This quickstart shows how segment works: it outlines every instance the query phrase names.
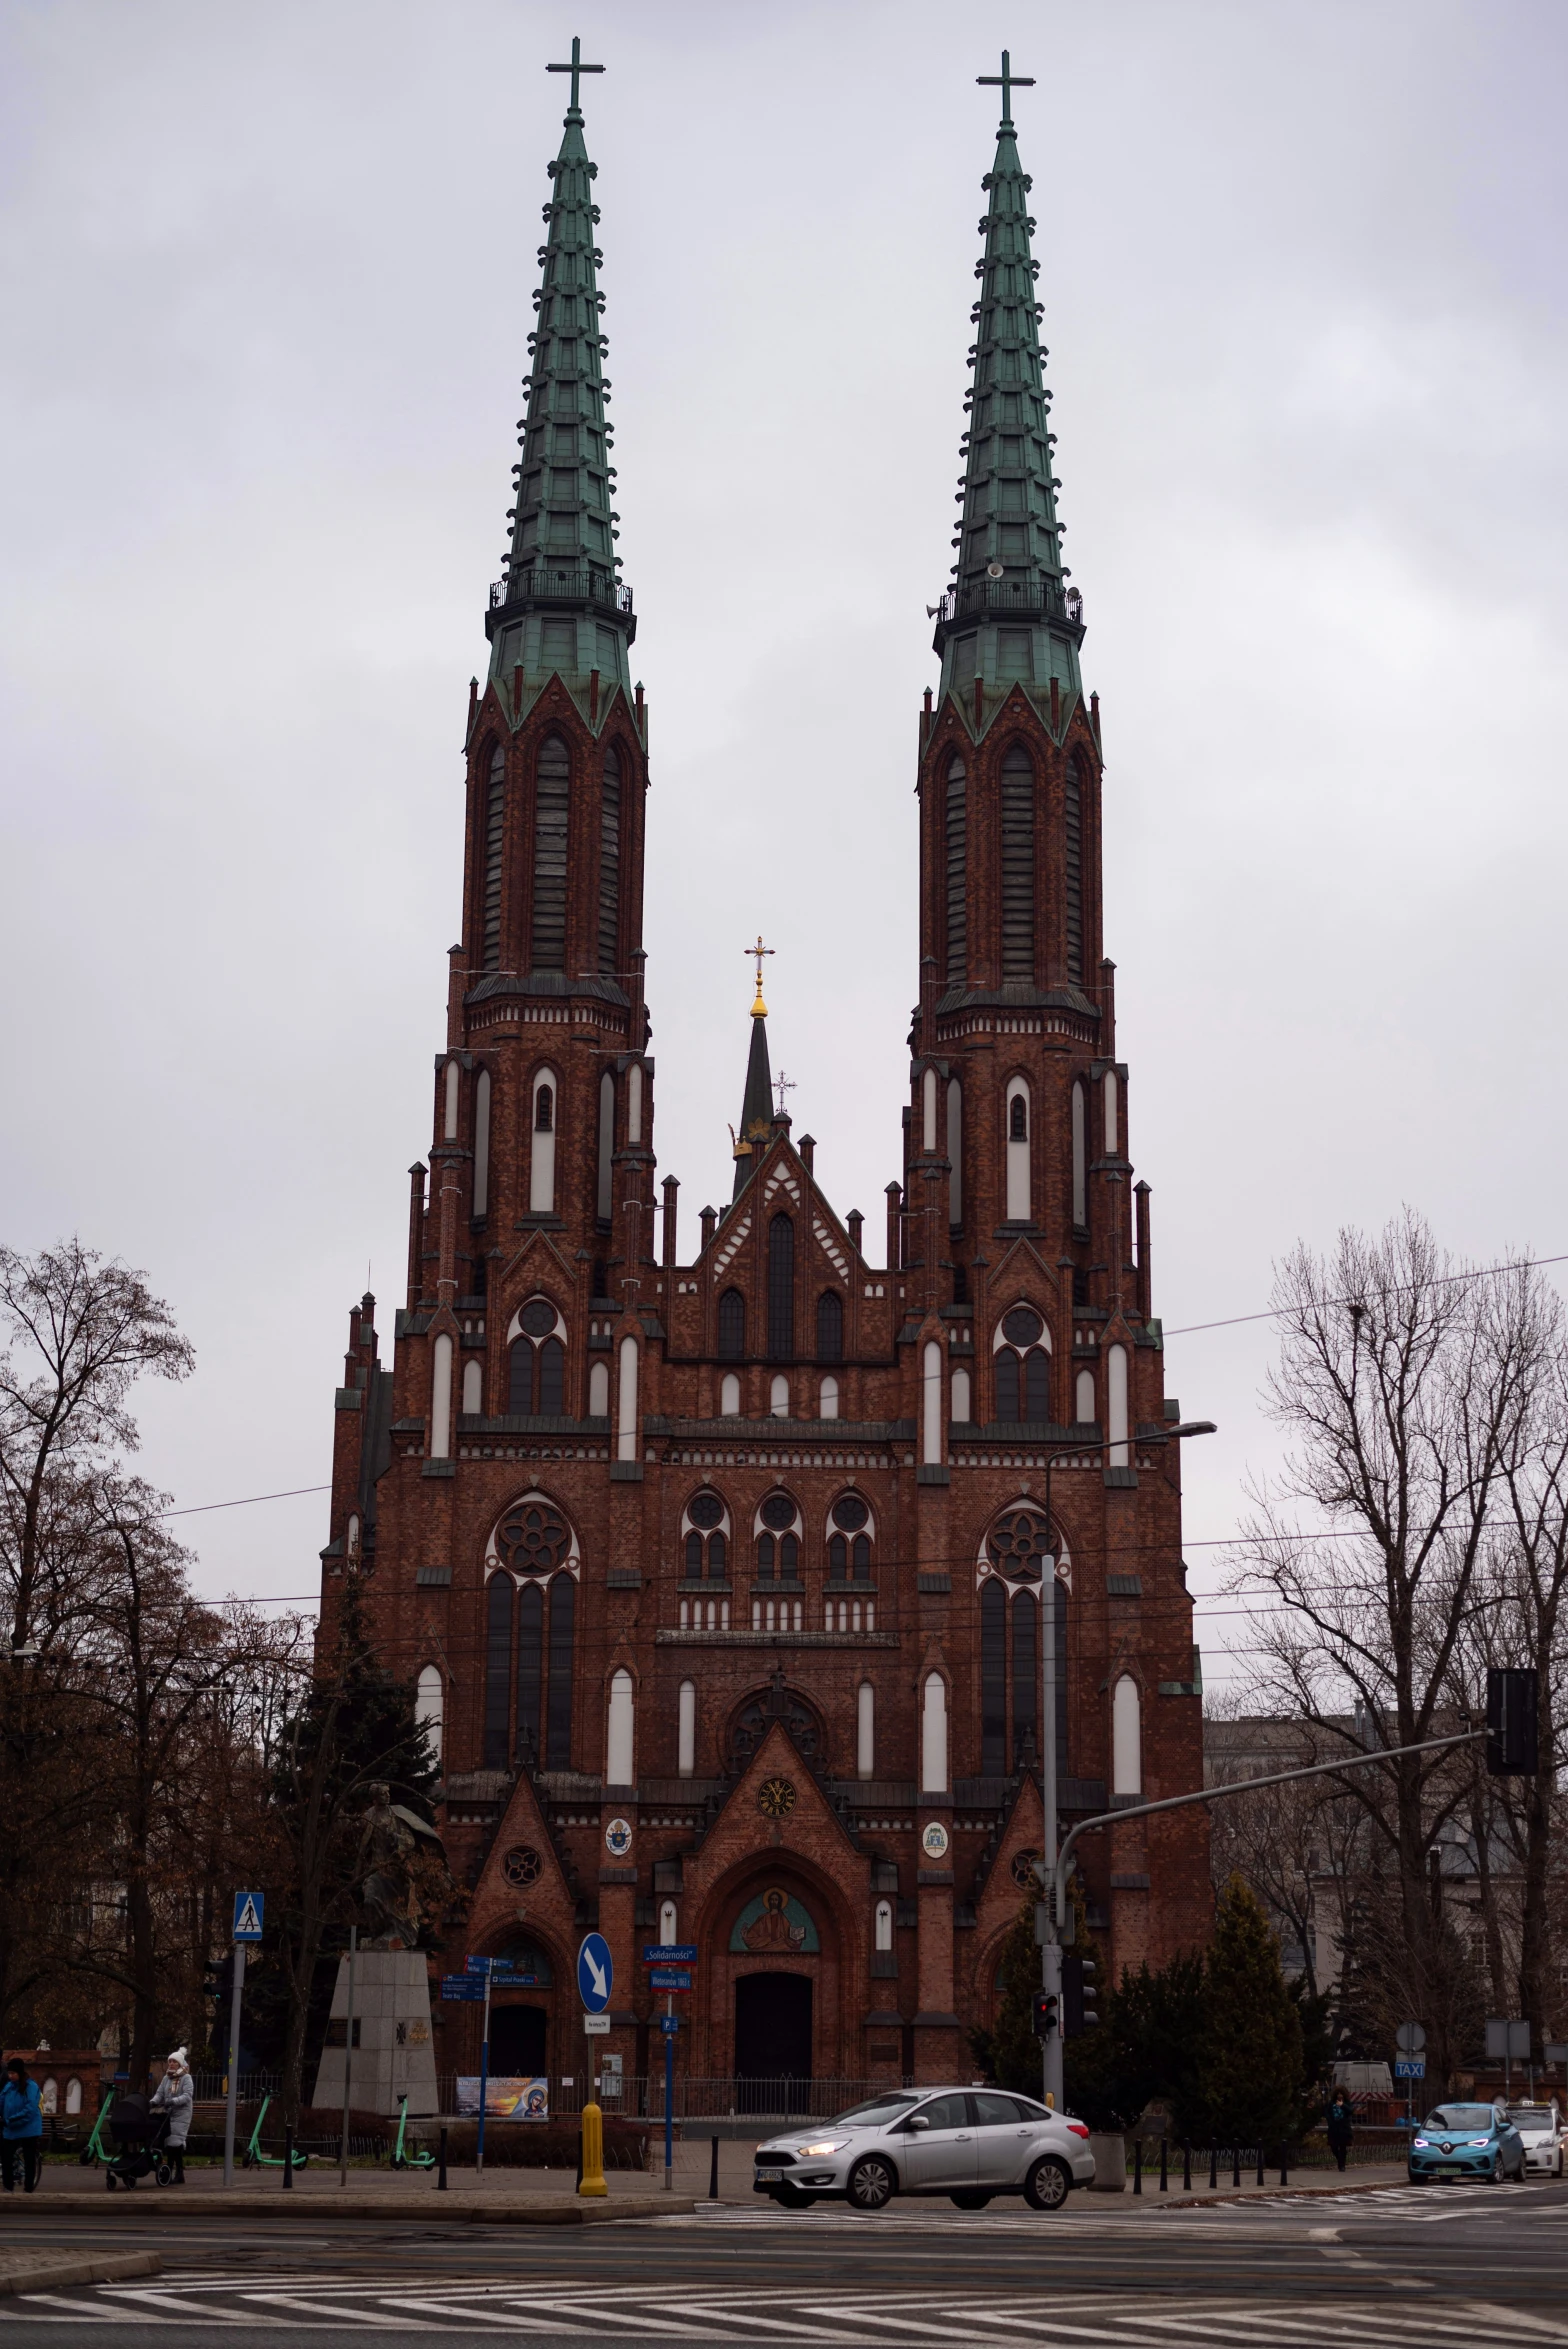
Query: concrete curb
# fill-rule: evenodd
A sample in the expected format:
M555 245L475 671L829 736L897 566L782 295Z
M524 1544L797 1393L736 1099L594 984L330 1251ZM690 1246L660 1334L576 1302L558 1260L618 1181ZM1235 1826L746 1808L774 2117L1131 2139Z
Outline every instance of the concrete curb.
M164 2264L155 2253L106 2254L102 2255L0 2254L0 2296L158 2275Z
M1368 2195L1397 2190L1409 2182L1404 2179L1387 2179L1355 2184L1340 2181L1333 2185L1266 2187L1226 2193L1181 2194L1158 2197L1155 2208L1167 2210L1230 2206L1282 2199L1342 2198L1347 2195Z
M438 2200L434 2189L404 2195L335 2195L308 2191L257 2193L215 2191L184 2196L168 2192L129 2196L62 2194L45 2197L29 2207L29 2216L90 2216L120 2227L142 2218L208 2218L218 2221L235 2217L297 2219L303 2223L406 2220L417 2214L424 2220L468 2221L494 2225L574 2226L670 2215L689 2215L697 2202L660 2193L592 2201L541 2197L528 2201L447 2193Z

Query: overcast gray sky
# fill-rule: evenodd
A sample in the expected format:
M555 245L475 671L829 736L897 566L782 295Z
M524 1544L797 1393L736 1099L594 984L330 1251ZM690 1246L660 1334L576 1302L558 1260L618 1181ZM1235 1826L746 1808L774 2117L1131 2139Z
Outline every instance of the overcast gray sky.
M925 611L947 577L981 179L992 155L997 51L1038 78L1016 107L1033 196L1067 538L1105 722L1107 918L1139 1171L1153 1184L1156 1303L1171 1330L1259 1309L1284 1249L1418 1204L1456 1250L1568 1252L1563 1071L1565 200L1568 9L1551 4L1197 4L529 5L526 0L0 0L0 790L3 794L4 1237L30 1247L68 1230L145 1268L199 1348L193 1384L143 1397L144 1469L187 1507L324 1479L347 1308L369 1275L391 1318L404 1256L408 1164L423 1152L462 862L461 734L487 584L499 570L538 241L572 32L610 69L587 87L588 145L598 164L623 547L651 713L648 922L661 1170L680 1175L686 1220L724 1192L747 1039L746 937L767 932L772 1043L829 1194L875 1230L897 1161L916 961L915 711L935 672ZM1257 1397L1271 1342L1257 1324L1170 1340L1169 1387L1223 1430L1188 1459L1188 1552L1203 1590L1219 1584L1245 1477L1275 1455ZM181 1519L210 1590L312 1593L325 1506L315 1498ZM1214 1678L1245 1621L1214 1610L1201 1631Z

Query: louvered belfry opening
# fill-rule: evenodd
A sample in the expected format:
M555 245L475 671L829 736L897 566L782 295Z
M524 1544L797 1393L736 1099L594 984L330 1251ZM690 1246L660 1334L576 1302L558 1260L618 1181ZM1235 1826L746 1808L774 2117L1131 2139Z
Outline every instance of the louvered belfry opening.
M789 1360L794 1354L794 1225L787 1213L774 1215L769 1228L767 1276L768 1306L768 1353L771 1360Z
M498 744L492 754L486 790L484 839L483 966L487 972L499 970L503 897L503 844L505 796L505 750Z
M1001 772L1002 933L1002 974L1005 979L1033 980L1035 973L1035 849L1034 768L1026 750L1016 744L1004 754Z
M621 769L619 756L613 745L605 750L602 775L598 924L598 959L601 972L614 973L618 967L620 884L621 802Z
M532 969L543 971L565 971L567 864L570 768L566 745L558 735L550 735L540 748L536 773L532 923Z
M955 755L949 763L946 780L945 811L946 909L946 977L949 985L964 985L967 972L967 775L963 759Z
M1065 829L1064 852L1066 965L1069 979L1081 983L1084 975L1083 930L1082 821L1083 781L1080 760L1076 756L1068 761L1065 785Z

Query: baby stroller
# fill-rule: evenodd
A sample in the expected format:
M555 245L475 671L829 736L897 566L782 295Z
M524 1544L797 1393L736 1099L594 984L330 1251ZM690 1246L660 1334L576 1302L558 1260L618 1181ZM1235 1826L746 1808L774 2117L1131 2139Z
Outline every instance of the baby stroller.
M105 2170L106 2188L112 2191L117 2183L129 2190L142 2178L154 2174L158 2185L168 2185L174 2170L164 2150L171 2119L167 2110L152 2110L145 2095L127 2094L116 2099L107 2127L116 2149Z

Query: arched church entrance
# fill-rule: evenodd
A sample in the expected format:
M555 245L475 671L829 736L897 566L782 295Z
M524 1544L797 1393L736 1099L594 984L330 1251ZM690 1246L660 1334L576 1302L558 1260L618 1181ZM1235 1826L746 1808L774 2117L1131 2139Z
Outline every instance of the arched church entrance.
M813 2021L813 1982L806 1974L761 1972L740 1976L735 1983L735 2069L739 2110L752 2112L789 2111L798 2100L790 2091L809 2083L812 2077Z
M493 2005L490 2020L490 2075L497 2078L541 2078L548 2072L547 2047L547 2017L544 2008L518 2004Z

